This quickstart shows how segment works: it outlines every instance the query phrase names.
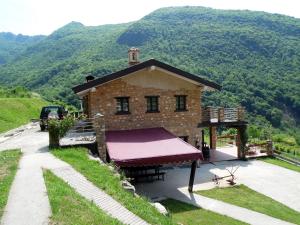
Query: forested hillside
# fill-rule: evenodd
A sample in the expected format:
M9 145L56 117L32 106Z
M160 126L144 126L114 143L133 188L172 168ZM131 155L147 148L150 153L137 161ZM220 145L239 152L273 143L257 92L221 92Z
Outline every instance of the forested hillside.
M280 128L287 127L291 128L299 126L300 116L300 19L279 15L260 12L217 10L200 7L172 7L158 10L135 22L125 24L88 27L76 22L71 23L59 29L52 34L25 48L11 61L0 66L0 85L23 85L40 93L50 100L55 98L75 104L76 100L70 88L75 85L83 82L85 74L90 73L96 76L101 76L123 68L127 66L127 48L134 46L140 48L142 60L155 58L190 72L207 78L221 84L223 88L222 92L207 93L203 100L205 104L214 105L234 106L240 104L245 106L250 115L250 119L264 126L272 125Z
M7 63L12 60L17 56L29 46L33 44L35 44L42 39L43 39L44 36L40 35L34 36L29 36L18 34L20 35L15 35L11 33L7 32L0 32L0 65L3 64Z

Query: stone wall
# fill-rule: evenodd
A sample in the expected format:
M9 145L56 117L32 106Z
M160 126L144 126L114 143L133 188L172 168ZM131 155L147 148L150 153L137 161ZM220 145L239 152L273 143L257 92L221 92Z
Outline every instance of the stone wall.
M201 97L202 87L191 83L161 71L151 71L146 70L112 81L97 87L95 92L90 92L89 95L90 118L99 113L103 114L105 119L105 126L106 130L117 130L134 129L158 127L163 127L178 136L189 136L188 140L190 144L195 145L195 141L201 141L201 130L197 127L199 122L201 122ZM130 97L129 102L130 114L122 115L116 115L116 101L115 97L121 97L124 96ZM146 113L146 100L145 96L153 96L151 95L159 96L159 113ZM176 103L176 99L174 95L187 95L187 111L181 112L175 112Z

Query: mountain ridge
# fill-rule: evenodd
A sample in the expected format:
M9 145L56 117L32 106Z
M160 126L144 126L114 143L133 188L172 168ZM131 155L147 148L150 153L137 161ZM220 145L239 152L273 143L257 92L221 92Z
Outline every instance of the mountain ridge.
M84 81L84 74L91 74L99 77L121 69L127 66L127 51L129 47L135 46L141 49L141 60L154 58L221 84L223 88L222 92L206 93L204 99L205 104L230 106L243 105L255 121L279 127L287 126L291 127L299 125L300 117L300 43L299 39L300 31L300 19L276 14L271 14L262 12L221 10L199 7L170 7L157 10L137 21L129 23L95 26L86 26L77 22L72 22L62 27L33 45L27 47L12 61L0 66L0 85L23 85L42 94L50 100L56 98L76 104L76 98L69 88Z
M19 53L21 51L25 50L27 47L36 43L43 39L45 36L41 35L37 35L33 36L18 34L17 35L10 32L0 32L0 65L5 64L14 59Z

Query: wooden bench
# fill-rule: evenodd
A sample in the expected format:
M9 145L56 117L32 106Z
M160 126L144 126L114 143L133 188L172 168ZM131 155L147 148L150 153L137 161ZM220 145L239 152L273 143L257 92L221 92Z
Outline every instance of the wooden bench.
M140 174L136 174L132 175L131 179L132 177L136 182L141 178L146 178L148 181L148 178L152 178L153 181L153 178L157 177L157 180L160 180L160 176L163 181L164 181L165 172L159 172L157 173L150 173Z

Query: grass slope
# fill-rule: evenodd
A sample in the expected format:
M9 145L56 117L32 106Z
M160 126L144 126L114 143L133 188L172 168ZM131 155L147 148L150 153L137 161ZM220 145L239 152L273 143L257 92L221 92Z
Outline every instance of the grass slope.
M300 224L300 213L272 199L249 188L244 185L237 186L226 188L215 188L210 190L198 191L197 194L212 198L245 208L265 214L270 216L276 218L290 222L296 224Z
M112 218L106 214L101 210L93 203L80 196L79 194L66 183L62 180L49 171L44 171L44 177L47 189L49 199L52 210L52 215L50 218L50 224L71 224L82 225L89 224L91 225L102 224L100 225L123 224L117 220Z
M47 105L47 102L39 98L0 98L0 133L15 128L19 126L27 123L33 118L38 118L42 106Z
M276 158L268 158L264 159L261 159L265 162L273 164L279 166L292 170L297 171L295 172L300 172L300 166L297 166L295 165L284 161Z
M4 211L7 201L10 188L17 170L19 160L21 156L21 154L20 150L7 150L9 151L4 151L0 152L0 218L1 218Z
M160 224L164 225L169 224L174 224L169 217L166 217L161 214L145 199L141 197L135 197L129 192L123 189L120 183L120 178L114 175L114 173L105 165L100 165L97 161L89 160L87 154L87 150L83 148L71 148L67 149L58 149L51 151L55 156L72 165L76 170L82 174L95 185L100 188L119 202L132 212L146 221L152 224Z
M171 199L168 199L161 202L168 210L170 212L172 219L178 223L178 224L191 225L197 224L198 225L221 225L219 224L226 225L242 225L247 224L229 217L212 212L211 211L200 208L195 207L195 206Z

